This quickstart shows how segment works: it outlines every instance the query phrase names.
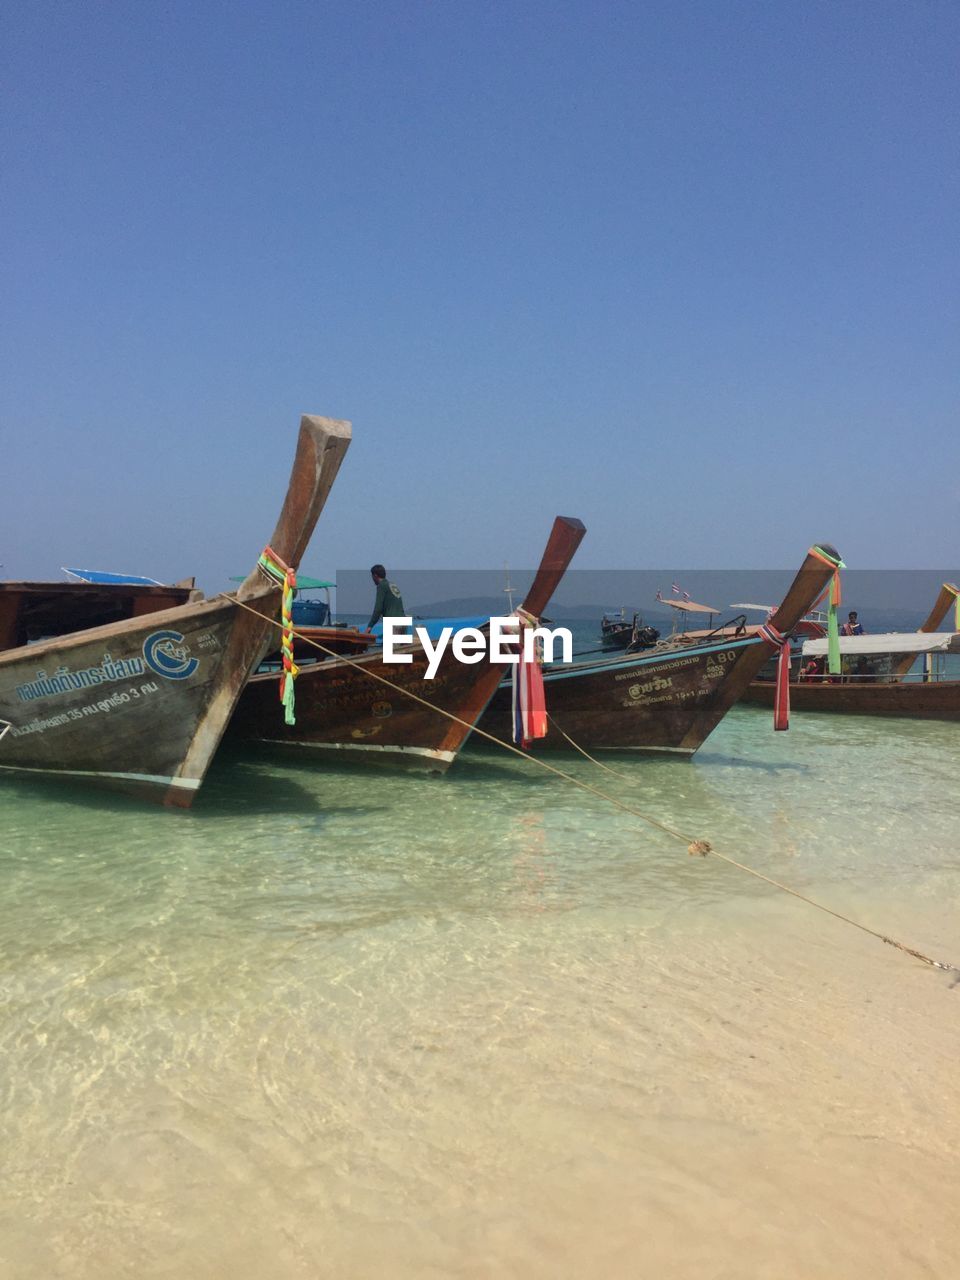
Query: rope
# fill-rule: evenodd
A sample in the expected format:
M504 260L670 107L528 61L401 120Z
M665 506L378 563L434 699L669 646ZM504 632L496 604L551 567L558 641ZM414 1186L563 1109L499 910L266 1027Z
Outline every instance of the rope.
M743 871L860 930L887 944L897 948L933 967L947 971L960 973L960 967L931 958L916 950L826 906L713 848L708 840L689 840L689 837L644 814L644 820L675 838L688 844L688 853L692 856L707 856L710 852L716 857ZM609 767L593 756L571 738L548 712L548 718L553 726L571 746L597 767L625 781L634 781Z
M690 855L705 857L709 854L815 908L887 945L891 946L938 970L960 974L960 966L933 958L834 909L713 848L709 841L690 837L640 810L497 737L368 668L360 661L337 653L300 631L293 631L297 638L322 652L362 671L366 676L427 707L449 720L546 771L599 798L628 814L686 844ZM620 778L626 778L597 760L570 738L548 714L548 718L571 745L594 764ZM231 595L222 592L222 597L252 613L276 627L282 627L281 623Z
M548 711L548 721L574 750L578 752L598 768L625 782L631 783L636 780L628 775L620 773L593 756L584 748L570 737L561 727Z
M960 966L935 959L889 936L883 934L831 908L713 848L708 841L693 841L687 851L692 855L706 856L712 854L731 865L806 903L886 944L898 949L932 967L941 970L960 974Z

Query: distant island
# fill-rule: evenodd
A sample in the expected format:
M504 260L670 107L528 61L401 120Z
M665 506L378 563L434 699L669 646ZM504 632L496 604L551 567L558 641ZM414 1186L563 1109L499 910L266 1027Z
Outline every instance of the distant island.
M502 597L477 596L454 598L422 604L409 605L414 615L427 618L485 615L502 615L509 611L508 603ZM555 621L570 621L599 620L603 613L619 616L621 606L571 605L553 601L548 607L547 613ZM648 611L635 606L624 606L625 617L632 618L634 612L640 613L645 622L671 624L671 616L652 610ZM517 592L516 604L520 603L522 596Z

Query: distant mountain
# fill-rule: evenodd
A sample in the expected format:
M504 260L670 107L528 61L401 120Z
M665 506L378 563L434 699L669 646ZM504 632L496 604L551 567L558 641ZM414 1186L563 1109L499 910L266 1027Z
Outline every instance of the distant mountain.
M508 603L504 597L475 596L455 598L421 604L414 603L410 607L413 615L426 618L472 616L485 614L489 616L504 614L508 611Z
M410 606L414 615L427 618L484 615L504 615L510 607L503 597L475 596L454 598ZM547 606L546 614L554 621L596 621L598 625L604 611L609 616L619 616L621 606L566 605L561 602L554 602ZM652 610L637 609L645 622L670 625L671 616ZM634 607L624 610L626 619L632 619ZM521 603L518 597L514 603Z

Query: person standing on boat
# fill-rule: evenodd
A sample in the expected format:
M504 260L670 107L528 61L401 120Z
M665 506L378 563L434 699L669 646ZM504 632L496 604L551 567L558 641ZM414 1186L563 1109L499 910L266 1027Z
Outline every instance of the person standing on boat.
M386 571L382 564L375 564L371 569L371 575L376 588L376 595L373 613L367 627L368 632L384 617L393 616L406 616L401 595L398 587L393 583L388 581Z
M856 611L851 611L848 616L848 621L844 623L841 629L841 634L845 636L859 636L864 634L863 628L859 621L858 614Z

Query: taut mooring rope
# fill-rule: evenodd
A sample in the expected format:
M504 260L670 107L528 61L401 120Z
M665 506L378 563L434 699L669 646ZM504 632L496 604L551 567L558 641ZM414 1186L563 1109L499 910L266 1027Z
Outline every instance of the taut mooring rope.
M693 839L640 810L497 737L366 667L363 662L338 653L296 629L292 632L297 638L329 656L357 668L370 678L423 705L481 737L614 806L620 810L687 844L689 855L705 856L709 854L789 895L878 940L897 949L938 970L960 974L960 966L935 959L836 910L817 901L714 848L708 840ZM568 736L548 714L551 722L572 746L594 764L619 778L627 778L597 760ZM222 598L243 608L281 630L284 624L230 595L222 592Z
M706 857L710 853L733 866L870 935L887 944L902 950L929 965L942 970L960 973L960 966L936 960L849 917L752 868L713 848L708 840L689 840L689 837L644 814L645 820L675 838L688 843L688 854ZM593 756L571 738L548 713L550 722L570 745L593 764L619 778L630 781L626 775L618 773Z

